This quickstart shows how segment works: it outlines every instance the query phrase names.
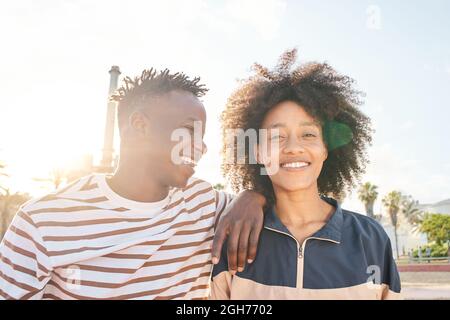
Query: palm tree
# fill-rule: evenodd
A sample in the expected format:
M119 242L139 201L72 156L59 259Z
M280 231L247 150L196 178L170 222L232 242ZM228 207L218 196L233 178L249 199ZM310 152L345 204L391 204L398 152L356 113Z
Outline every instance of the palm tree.
M63 168L55 167L54 166L49 173L48 177L36 177L32 178L32 180L46 185L51 184L53 189L58 189L61 184L67 180L67 172Z
M382 199L382 203L386 208L390 217L392 226L394 227L394 232L396 249L396 253L397 259L399 258L398 241L397 231L398 225L398 214L400 210L401 206L402 198L403 200L402 194L398 191L392 191Z
M377 186L368 182L364 183L366 184L361 185L360 189L358 191L358 196L359 200L363 202L368 217L375 218L375 219L379 220L379 215L375 216L374 211L374 204L378 196Z
M0 194L0 198L2 205L0 208L1 221L0 240L2 239L7 229L11 219L12 210L16 211L18 207L30 199L29 194L16 192L17 193L11 193L9 188L0 187L3 192Z
M70 183L80 178L92 173L92 168L82 167L84 168L74 168L54 167L49 173L47 177L33 177L32 180L39 183L42 183L42 188L47 189L49 184L51 185L54 190L58 189L61 185Z
M9 189L1 185L0 186L0 202L2 205L2 207L0 207L0 219L1 217L0 226L0 239L1 239L8 223L8 219L5 208L7 206L7 202L6 200L9 195ZM7 177L9 176L5 171L6 166L3 161L2 163L0 160L0 178L3 177Z
M403 196L402 207L402 213L410 224L413 226L413 231L417 231L424 218L424 214L422 210L419 209L419 204L417 200L415 200L410 196L405 196L404 198Z
M0 177L8 177L9 175L5 172L6 164L4 162L0 161Z
M4 173L2 171L4 170L5 166L6 165L1 162L0 163L0 175L4 175Z
M18 192L14 193L11 193L10 189L4 185L0 185L0 241L5 233L10 221L12 209L16 210L15 209L19 206L25 202L30 198L28 194L23 194ZM7 178L10 176L6 172L6 164L0 161L0 178L4 177Z

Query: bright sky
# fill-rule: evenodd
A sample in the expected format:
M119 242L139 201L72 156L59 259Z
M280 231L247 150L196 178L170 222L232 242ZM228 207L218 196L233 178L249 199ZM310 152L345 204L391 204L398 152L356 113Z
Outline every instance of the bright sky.
M197 175L213 183L221 182L219 150L220 135L218 117L238 79L247 77L252 63L256 61L272 67L281 53L287 49L297 46L301 60L327 61L339 71L356 79L359 88L367 93L363 110L372 118L376 131L367 174L362 181L370 181L378 185L381 196L394 189L410 194L424 204L450 198L450 151L447 140L450 136L450 23L450 2L444 0L396 2L388 1L290 1L281 0L175 1L110 1L28 0L4 2L0 12L0 35L3 43L0 52L0 92L2 101L0 109L0 159L7 161L12 177L11 188L17 190L31 188L31 177L44 176L52 166L65 163L85 153L95 153L97 157L102 146L110 65L119 65L123 75L133 76L148 67L168 68L195 76L199 74L210 89L205 101L208 117L206 140L209 150L199 165ZM347 208L362 211L362 205L353 197L344 203Z

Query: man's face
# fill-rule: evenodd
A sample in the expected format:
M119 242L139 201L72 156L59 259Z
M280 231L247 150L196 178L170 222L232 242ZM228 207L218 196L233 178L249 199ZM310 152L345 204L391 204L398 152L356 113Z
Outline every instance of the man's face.
M142 159L141 163L148 163L148 168L163 185L182 188L186 186L188 180L194 173L195 166L206 151L206 146L203 141L204 131L206 123L206 114L203 104L192 93L184 91L173 91L151 101L140 110L130 116L130 122L136 152Z

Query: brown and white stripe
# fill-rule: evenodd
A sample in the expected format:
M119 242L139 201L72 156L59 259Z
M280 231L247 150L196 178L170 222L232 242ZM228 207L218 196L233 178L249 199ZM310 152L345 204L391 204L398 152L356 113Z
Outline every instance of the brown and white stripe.
M109 189L104 175L91 175L53 193L26 203L17 213L0 246L0 299L196 299L208 298L211 270L211 248L215 224L232 197L222 192L215 191L209 183L193 178L189 180L186 188L173 190L165 200L150 204L139 203L121 198Z

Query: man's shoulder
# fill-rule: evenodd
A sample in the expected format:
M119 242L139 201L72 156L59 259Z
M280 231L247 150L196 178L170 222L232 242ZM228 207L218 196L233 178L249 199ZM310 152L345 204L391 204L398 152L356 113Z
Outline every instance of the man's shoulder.
M213 186L208 182L202 179L194 177L191 177L188 181L185 187L177 191L182 192L182 193L186 201L198 200L201 201L201 199L215 197Z
M186 187L183 188L183 190L187 190L193 186L196 185L200 185L206 187L208 187L207 186L212 188L212 184L208 182L203 179L195 177L190 177L187 182Z
M60 187L51 192L41 196L35 197L29 200L22 205L19 210L25 213L30 213L42 211L59 205L57 204L68 200L84 202L89 201L89 198L98 187L96 179L98 175L94 174L91 174L75 180L66 185Z

